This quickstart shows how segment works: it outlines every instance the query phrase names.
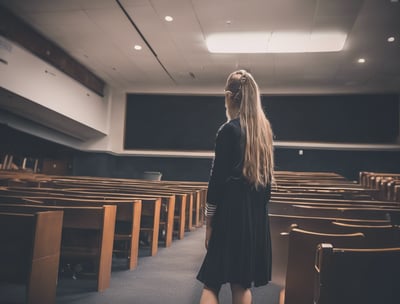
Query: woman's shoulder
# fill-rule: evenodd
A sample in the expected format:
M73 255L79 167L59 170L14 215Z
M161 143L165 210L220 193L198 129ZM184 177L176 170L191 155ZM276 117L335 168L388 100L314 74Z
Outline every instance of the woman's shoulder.
M218 132L234 132L240 130L240 120L239 118L235 118L235 119L230 120L225 123L220 127Z
M241 136L241 130L239 117L228 121L221 126L218 131L217 135L218 137L222 137L237 138Z

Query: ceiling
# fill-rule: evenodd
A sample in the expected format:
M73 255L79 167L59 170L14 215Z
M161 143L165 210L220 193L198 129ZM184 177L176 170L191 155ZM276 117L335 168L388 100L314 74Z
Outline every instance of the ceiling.
M0 0L0 5L5 6L96 74L112 87L129 92L139 92L213 94L222 92L227 75L232 71L239 68L250 69L264 94L318 94L392 92L400 93L400 3L395 0L118 0ZM215 32L247 32L302 31L307 32L325 30L343 31L348 35L342 52L275 54L212 54L208 52L205 41L206 37ZM175 19L171 23L163 20L168 15ZM133 50L136 44L143 46L141 51ZM356 61L362 57L367 61L361 64ZM395 37L395 42L387 42L388 37Z

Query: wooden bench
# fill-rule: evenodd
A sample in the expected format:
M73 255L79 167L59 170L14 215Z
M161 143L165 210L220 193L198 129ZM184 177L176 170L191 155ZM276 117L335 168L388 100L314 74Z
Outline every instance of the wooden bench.
M354 199L332 198L327 198L323 196L306 197L296 196L297 195L290 196L286 196L278 197L274 195L269 202L274 203L282 203L299 204L327 206L332 205L352 206L353 207L360 206L365 205L363 206L384 207L388 206L393 207L400 207L398 203L394 202L384 201L380 200L362 199Z
M79 176L71 178L64 177L54 178L50 181L45 181L45 183L51 183L60 187L70 187L75 185L77 187L97 185L103 187L115 187L119 189L124 188L125 190L140 189L149 191L152 190L156 190L181 194L187 194L187 198L193 197L193 208L190 212L191 216L186 216L188 228L188 230L192 230L192 222L194 223L193 226L197 227L203 225L204 219L201 209L205 206L206 193L207 189L206 183L202 182L192 182L170 181L156 181L132 179L100 178L86 177ZM189 208L190 204L189 202L187 207Z
M158 247L158 241L159 219L161 199L137 200L131 200L90 197L92 198L76 196L65 197L53 196L39 196L37 197L24 197L25 200L33 200L42 202L46 205L63 206L101 206L104 204L111 205L116 207L116 212L115 229L111 230L115 236L115 241L122 241L126 243L127 247L125 251L125 256L128 260L128 269L134 269L137 265L138 261L139 243L139 236L140 230L151 231L152 240L150 247L150 256L156 255ZM142 226L142 216L150 216L152 219L151 226Z
M12 195L18 198L22 197L31 202L42 203L48 205L64 205L97 206L105 204L116 205L117 207L116 227L115 236L116 243L124 243L123 249L116 245L115 251L119 251L123 250L128 261L128 268L133 269L137 266L139 246L139 231L141 230L150 234L150 255L153 256L157 253L158 247L159 228L160 218L161 198L150 195L129 195L125 196L112 193L102 193L74 190L76 191L68 191L61 189L48 188L12 187L0 189L0 199L7 200ZM145 218L151 220L141 220Z
M359 184L366 188L376 188L377 184L377 179L380 180L378 179L389 177L396 178L400 178L400 174L399 173L379 172L374 172L360 171L359 176Z
M278 283L283 286L285 285L285 278L287 269L288 253L288 235L293 226L297 226L304 230L317 231L323 231L327 233L347 233L342 229L340 229L332 223L337 222L358 225L390 226L391 222L390 219L359 219L332 217L302 216L286 214L269 214L269 218L270 224L272 245L273 265L272 271L273 281Z
M66 176L55 176L35 174L15 174L9 176L10 182L16 187L20 181L24 187L28 183L30 187L78 188L112 188L117 191L135 191L139 189L148 193L152 191L172 192L177 195L182 195L179 199L176 196L176 205L175 222L174 226L179 239L183 238L185 230L189 231L196 227L202 226L204 222L204 211L207 189L207 183L202 182L168 181L155 181L128 179L106 178L97 177L77 176L70 177ZM172 234L167 229L166 238L167 236L166 245L169 246ZM181 227L186 224L185 228ZM14 183L15 179L18 182Z
M81 193L86 196L95 195L101 195L114 197L119 199L132 197L147 200L152 197L161 197L160 216L160 232L165 229L165 234L164 241L165 247L169 247L172 243L173 238L175 214L180 212L181 209L185 212L186 202L186 194L181 194L151 189L125 188L102 187L100 188L95 187L85 188L64 188L61 190L65 193ZM184 224L184 217L183 219L183 226ZM184 212L183 216L185 216Z
M0 212L0 281L10 283L21 283L26 285L26 303L33 304L39 303L48 304L55 304L58 269L60 256L61 230L63 219L63 211L50 211L30 213L25 211L24 213Z
M315 219L302 222L303 226L292 225L289 235L288 246L289 244L288 253L285 295L285 303L309 303L312 299L312 276L313 264L315 256L315 249L318 243L328 239L337 246L359 248L380 248L400 246L400 228L387 225L372 225L355 223L351 224L339 221L326 222L322 219ZM361 233L364 237L357 239L350 239L350 241L342 237ZM314 225L314 230L305 230L302 228L308 224Z
M332 172L326 172L306 171L277 171L275 174L276 179L292 179L296 180L303 179L316 179L321 180L325 179L334 180L344 180L346 179L342 176L336 173Z
M92 207L82 206L47 206L14 204L6 204L2 203L0 206L0 212L8 212L21 213L45 211L63 211L64 215L62 225L61 262L88 260L93 261L95 268L97 285L95 290L102 291L108 288L110 283L112 260L112 255L116 210L116 206L108 205Z
M168 248L172 241L174 229L179 239L183 239L185 230L189 231L192 230L192 217L188 215L193 213L193 193L185 191L173 190L165 188L158 188L149 181L137 183L134 183L130 180L126 180L122 183L116 183L115 179L107 180L101 180L103 183L95 183L92 179L88 180L84 179L83 182L79 182L71 180L58 180L48 181L44 184L41 185L58 187L62 189L75 191L78 189L95 192L106 190L115 193L121 193L133 195L152 195L161 197L166 196L171 197L172 194L176 197L174 202L169 198L167 199L163 198L162 203L164 207L160 209L162 211L166 210L165 220L166 238L165 244ZM159 216L163 219L163 214Z
M157 252L160 227L162 224L166 231L165 242L165 246L168 247L172 244L172 233L175 205L175 195L168 193L163 193L130 192L121 191L120 189L106 188L68 188L66 189L54 189L52 195L58 194L62 197L81 199L85 201L91 200L106 201L112 203L117 202L121 209L124 202L129 203L140 200L142 204L141 211L140 230L150 233L151 243L151 256L155 255ZM117 215L117 223L120 219Z
M400 210L399 208L393 208L363 207L353 207L331 206L315 206L299 205L295 205L279 206L275 206L269 210L271 214L282 214L304 216L329 217L335 217L361 219L386 219L390 220L390 214L398 214Z
M352 245L353 247L357 243L362 244L364 237L363 233L341 234L331 234L308 231L302 230L294 227L290 232L289 237L289 244L287 266L286 279L285 284L284 297L280 299L280 304L307 304L312 303L314 283L313 274L314 276L313 268L315 257L316 246L322 242L331 242L340 246Z
M356 303L371 304L381 303L390 304L395 304L400 303L399 275L400 271L400 248L360 249L355 249L352 247L343 248L332 244L323 243L318 245L315 263L315 291L312 303L321 304L352 304Z
M400 173L389 173L369 172L361 171L359 174L359 183L364 187L370 189L374 189L378 191L378 198L391 201L400 201L396 199L395 189L396 185L399 185L400 181Z
M386 195L386 199L390 201L394 201L395 202L400 203L400 195L399 197L400 191L400 179L394 179L396 180L391 180L387 182L386 187Z
M311 191L306 192L302 191L292 192L285 191L285 192L272 191L272 198L275 199L280 199L284 198L288 199L292 198L299 199L304 199L308 198L313 199L329 199L344 200L347 195L342 194L344 193L336 192L331 192L327 191L323 192L322 191L316 192L309 192ZM371 196L368 194L363 194L357 193L357 195L352 195L352 199L356 198L359 199L365 199L370 200Z
M185 201L183 205L177 202L176 207L177 211L175 219L178 221L179 238L183 238L183 234L181 232L181 225L185 226L184 230L191 231L193 227L201 224L199 220L201 212L200 208L201 204L200 197L197 199L196 191L186 189L174 188L170 186L165 186L160 181L128 180L116 180L112 179L102 180L100 184L91 179L86 178L81 181L65 180L53 180L50 182L46 182L60 188L69 188L73 187L76 188L89 187L94 190L97 189L102 189L106 188L123 193L131 193L163 195L169 195L173 194L177 196L179 195L182 197L176 200L180 202ZM184 217L182 217L181 209L184 213Z
M398 214L400 210L399 208L390 208L356 207L323 206L313 206L302 204L283 204L285 205L271 203L268 207L270 214L283 214L303 216L330 217L348 218L363 219L386 219L390 217L390 214Z
M380 190L374 189L355 188L352 184L352 187L344 188L343 186L339 187L335 187L323 186L325 187L317 186L298 186L294 184L289 186L281 186L273 187L273 193L308 193L323 194L328 193L333 194L337 194L341 196L346 199L361 198L369 197L372 198L376 196L379 191Z

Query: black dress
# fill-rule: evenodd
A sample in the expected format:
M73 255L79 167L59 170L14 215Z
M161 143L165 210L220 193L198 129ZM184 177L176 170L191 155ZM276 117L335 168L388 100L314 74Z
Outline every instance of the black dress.
M244 146L239 119L237 118L222 125L217 134L214 159L208 188L207 203L216 205L216 211L211 224L213 228L206 255L197 277L199 281L203 282L207 287L218 290L226 282L238 284L245 288L256 286L266 285L271 279L271 266L272 262L271 243L267 205L270 198L271 187L256 189L247 183L242 174L244 151Z

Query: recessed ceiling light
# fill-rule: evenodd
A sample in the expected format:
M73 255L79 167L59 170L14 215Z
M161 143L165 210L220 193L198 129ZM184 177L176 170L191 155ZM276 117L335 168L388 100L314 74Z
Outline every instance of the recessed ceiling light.
M168 22L172 22L174 20L172 16L165 16L165 18L164 19Z
M394 42L395 41L395 37L390 37L386 40L389 42Z
M139 45L135 45L134 48L136 50L141 50L142 48L143 47Z
M367 61L363 58L359 58L357 61L359 62L357 63L364 63Z

